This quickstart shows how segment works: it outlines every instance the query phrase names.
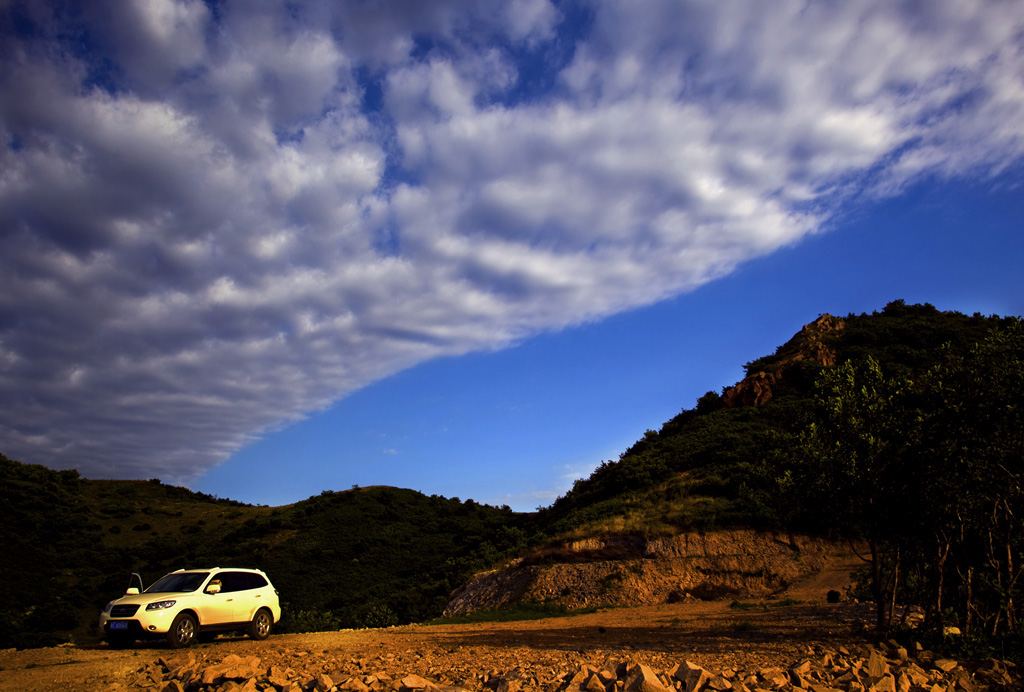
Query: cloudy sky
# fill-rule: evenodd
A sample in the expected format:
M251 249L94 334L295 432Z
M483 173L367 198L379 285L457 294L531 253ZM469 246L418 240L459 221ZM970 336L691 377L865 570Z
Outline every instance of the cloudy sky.
M1020 314L1024 161L1024 15L1017 0L662 2L208 0L0 1L0 453L25 462L76 469L89 478L156 478L247 502L280 505L331 489L382 483L524 509L548 504L580 477L704 394L736 382L745 362L766 354L819 314L876 311L895 298L969 312Z

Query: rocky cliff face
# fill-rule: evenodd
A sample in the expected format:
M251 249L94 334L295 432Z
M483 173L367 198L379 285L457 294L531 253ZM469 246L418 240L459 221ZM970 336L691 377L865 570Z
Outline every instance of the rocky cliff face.
M785 591L794 582L817 574L830 559L851 552L844 544L788 534L738 530L707 533L690 532L648 541L635 536L616 536L568 543L525 558L505 568L480 574L452 595L445 614L452 615L497 608L518 602L553 602L568 608L649 605L693 599L701 600L767 598Z
M728 407L764 405L773 398L773 388L782 378L787 370L800 361L810 361L827 367L836 364L836 353L827 343L827 338L845 328L845 321L828 314L824 314L813 322L805 326L777 352L782 358L771 372L761 371L751 372L740 382L723 392L722 402Z

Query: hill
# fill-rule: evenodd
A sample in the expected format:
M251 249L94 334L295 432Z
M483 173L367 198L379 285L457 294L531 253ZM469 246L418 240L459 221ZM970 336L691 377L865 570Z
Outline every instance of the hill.
M524 546L523 516L502 509L390 487L355 488L341 493L328 491L296 504L276 508L251 506L152 481L86 480L73 471L53 471L37 465L23 464L0 456L0 546L6 559L0 562L0 582L8 586L8 596L0 606L0 620L9 624L0 631L0 648L48 645L68 640L93 641L97 615L107 601L124 592L131 571L141 573L146 584L181 566L252 565L268 571L289 613L284 628L298 630L387 625L428 619L440 614L450 592L475 571Z
M914 581L891 579L904 602L923 601L955 590L961 612L982 619L982 601L999 603L1016 594L1024 583L1004 561L985 575L1004 589L962 598L955 571L985 557L956 554L936 572L917 555L935 549L927 535L938 527L880 510L870 493L885 488L909 502L924 490L897 479L915 464L913 478L941 478L922 465L926 449L934 469L959 469L966 487L980 475L963 474L946 438L974 451L980 442L938 415L953 405L966 412L965 392L977 390L998 398L984 453L971 454L979 469L998 470L1019 426L1022 351L1018 319L941 312L930 306L894 302L880 312L838 318L823 314L771 354L747 364L743 381L706 394L655 431L648 431L615 461L606 461L548 508L532 515L395 488L375 487L325 493L282 508L254 507L151 481L97 481L0 457L0 547L9 558L0 564L0 581L13 587L0 615L10 626L0 631L0 647L87 640L103 603L124 590L129 572L140 572L147 583L180 566L246 565L264 568L280 590L288 614L283 626L293 631L385 625L426 620L441 615L452 593L480 571L505 564L520 567L601 564L600 569L577 567L563 571L586 575L547 592L521 590L527 599L564 607L580 605L582 593L624 594L623 585L660 599L738 594L729 579L656 589L640 578L657 546L704 539L711 531L730 531L732 536L781 536L784 544L799 534L866 541L879 577L917 572ZM875 431L861 429L838 439L844 417L830 417L828 404L840 398L842 382L877 372L879 381L855 391L885 392L887 406L849 420L886 421L889 446L872 457L855 443L876 439ZM1006 486L977 486L978 503L956 507L974 517L988 500L1003 502L1009 510L998 529L1009 536L1001 547L1020 565L1020 478L1019 456ZM743 588L763 588L794 578L791 566L767 558L761 566L733 565L722 572L761 572ZM892 458L894 471L846 479L838 459L859 456L868 461ZM985 387L952 391L947 383L979 374L975 362L1002 368ZM1004 623L1017 612L998 606L984 615ZM875 522L854 513L857 503L875 507ZM949 491L937 484L926 489L945 498ZM965 537L978 526L960 523Z
M754 550L723 550L714 555L732 565L707 568L705 551L682 549L663 554L658 546L666 541L688 544L710 531L756 529L759 543L769 547L796 533L856 542L866 565L856 595L876 603L877 627L890 627L896 602L921 606L932 632L952 624L967 632L1022 638L1024 574L1024 332L1020 319L940 312L930 305L908 305L896 300L880 312L837 318L824 314L771 354L747 364L744 380L718 393L709 392L656 431L649 431L616 461L606 461L536 519L547 540L504 570L478 578L449 605L455 612L494 600L492 582L508 585L496 598L508 602L510 590L527 599L549 595L554 603L573 603L582 590L600 605L618 602L628 590L634 603L679 594L753 595L783 584L788 565L768 566ZM536 585L554 581L569 588L539 591ZM652 588L668 574L676 589ZM805 563L808 556L794 550L790 560ZM758 578L736 590L746 573ZM589 568L564 567L589 562Z
M579 538L610 532L671 533L682 530L740 527L806 529L792 516L781 516L776 499L776 473L814 416L814 385L821 372L843 363L874 359L893 376L922 374L932 365L944 344L959 354L985 340L990 330L1017 323L1017 319L937 311L932 305L908 305L896 300L879 312L837 318L826 314L803 327L774 353L746 364L744 380L700 397L693 409L684 409L656 431L650 430L615 461L606 461L543 512L539 522L554 537Z

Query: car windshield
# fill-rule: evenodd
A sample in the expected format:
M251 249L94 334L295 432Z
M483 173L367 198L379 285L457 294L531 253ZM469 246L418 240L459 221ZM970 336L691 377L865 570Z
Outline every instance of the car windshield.
M182 572L176 573L168 574L146 589L146 593L179 593L192 592L198 589L203 583L209 574L209 572Z

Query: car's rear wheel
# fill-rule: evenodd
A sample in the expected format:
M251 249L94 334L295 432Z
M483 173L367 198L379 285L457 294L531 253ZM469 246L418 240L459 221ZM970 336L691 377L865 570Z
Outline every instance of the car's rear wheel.
M197 622L193 616L187 613L181 613L174 620L166 635L169 645L173 648L182 648L191 645L196 639L198 632Z
M258 640L264 640L270 635L273 625L273 618L270 612L265 609L260 609L255 614L250 624L248 633L251 638Z

